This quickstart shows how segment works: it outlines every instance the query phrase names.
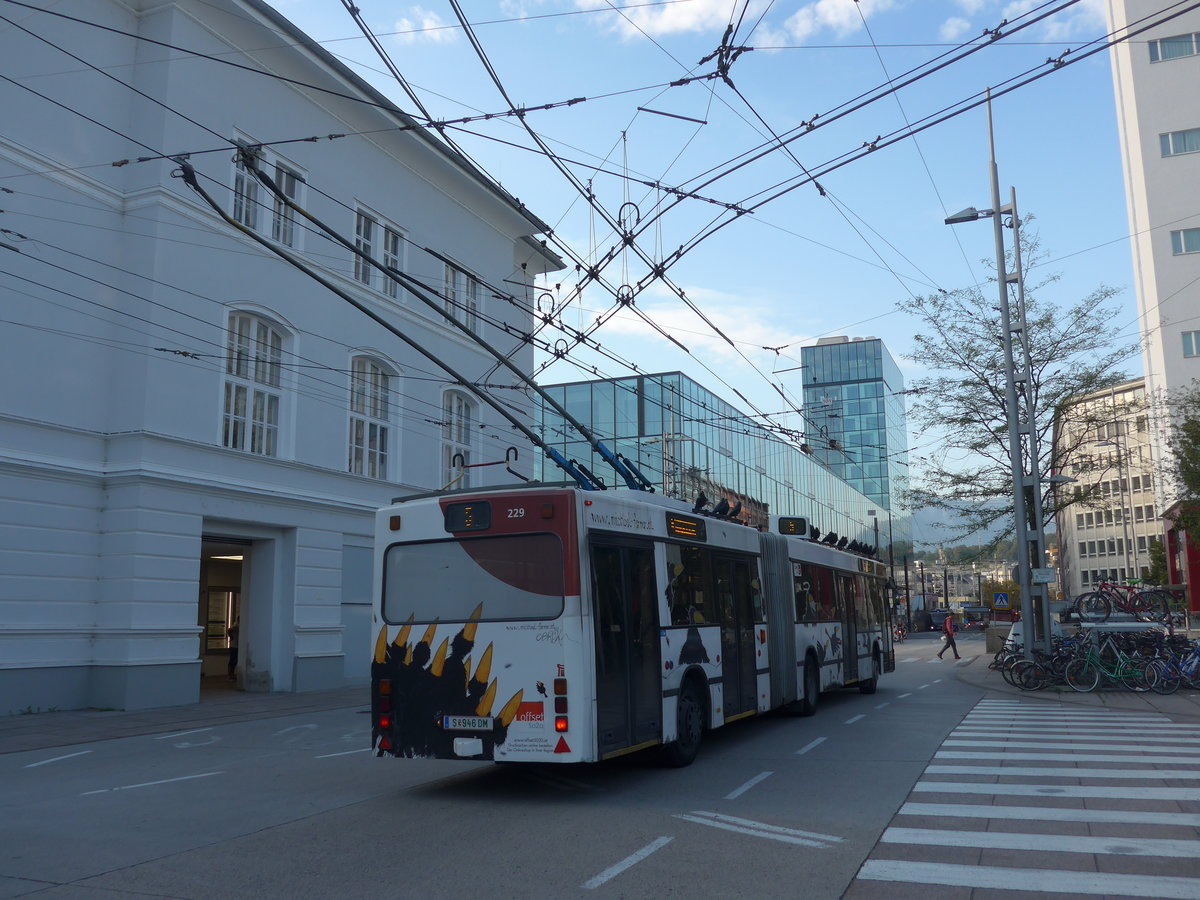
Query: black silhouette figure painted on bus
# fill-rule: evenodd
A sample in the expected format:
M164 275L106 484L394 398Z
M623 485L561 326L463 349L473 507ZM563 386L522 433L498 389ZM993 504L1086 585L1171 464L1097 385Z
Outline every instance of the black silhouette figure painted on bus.
M402 627L392 643L386 642L386 626L380 630L372 667L373 683L377 686L373 700L375 710L372 743L380 755L404 757L453 756L454 737L482 737L484 758L492 758L496 747L504 743L524 694L519 689L493 719L490 730L450 730L445 727L446 717L490 717L499 683L490 677L493 649L489 643L472 675L469 658L483 606L481 602L453 638L444 638L434 652L432 648L438 626L436 621L428 625L420 641L410 646L411 620ZM390 707L390 718L382 728L379 712L385 706ZM390 694L378 688L381 682L390 684Z

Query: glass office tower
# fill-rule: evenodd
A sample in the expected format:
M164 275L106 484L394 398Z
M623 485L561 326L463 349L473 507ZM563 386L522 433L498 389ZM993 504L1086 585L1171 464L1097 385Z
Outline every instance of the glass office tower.
M903 376L881 339L838 336L819 339L816 345L801 348L805 431L814 456L842 479L890 513L893 542L909 541L911 521L898 502L907 481L907 436Z
M632 460L661 493L692 502L701 491L713 501L723 497L743 504L744 518L753 525L766 524L767 514L805 516L820 530L881 547L879 558L886 561L887 519L876 525L878 504L799 449L797 441L782 436L749 417L681 372L543 386L544 390L613 450ZM543 406L540 411L540 430L546 442L569 458L580 461L610 486L624 486L610 467L593 454L591 447L556 412ZM561 481L564 477L545 459L539 477L545 481Z

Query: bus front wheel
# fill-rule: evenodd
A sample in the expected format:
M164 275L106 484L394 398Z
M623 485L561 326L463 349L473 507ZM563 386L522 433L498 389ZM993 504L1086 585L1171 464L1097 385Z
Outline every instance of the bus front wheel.
M688 681L684 685L677 702L677 739L664 746L664 757L668 765L675 767L683 767L689 765L696 758L702 738L704 725L704 710L699 692L694 681Z

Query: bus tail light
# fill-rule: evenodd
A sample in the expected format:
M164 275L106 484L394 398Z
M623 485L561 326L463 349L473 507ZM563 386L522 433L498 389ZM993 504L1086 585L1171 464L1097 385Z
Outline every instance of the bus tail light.
M555 513L555 505L552 503L546 503L542 505L541 512L541 518L547 520L553 518Z
M377 705L377 712L382 713L391 713L391 698L386 696L378 698Z
M555 732L562 733L568 731L568 720L567 716L564 715L555 717Z
M389 517L389 530L394 531L400 530L401 526L401 516L397 515L393 515Z
M380 714L378 718L378 726L380 730L385 731L390 730L392 722L391 714Z
M564 696L561 697L557 696L554 699L554 712L557 714L566 714L568 711L568 699Z
M553 684L555 696L562 696L567 694L567 680L564 678L555 678Z

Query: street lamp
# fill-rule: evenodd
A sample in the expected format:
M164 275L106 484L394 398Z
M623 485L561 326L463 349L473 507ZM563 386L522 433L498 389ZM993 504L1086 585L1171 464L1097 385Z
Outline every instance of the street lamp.
M1015 538L1018 551L1017 581L1022 599L1028 598L1031 614L1023 617L1028 624L1023 626L1025 653L1031 657L1036 639L1034 632L1040 629L1043 649L1050 651L1050 616L1044 581L1033 584L1034 569L1041 577L1045 543L1042 520L1037 432L1028 333L1026 320L1015 188L1010 188L1011 200L1007 206L1001 206L989 92L988 105L989 169L992 200L991 209L982 211L969 207L944 220L949 225L990 217L993 222L997 279L1005 368L1005 407L1014 509ZM1014 273L1007 273L1002 217L1009 215L1013 232ZM1017 286L1016 322L1010 310L1009 283ZM1021 354L1020 372L1017 367L1016 354L1019 348ZM1019 347L1015 347L1014 335L1019 335Z

